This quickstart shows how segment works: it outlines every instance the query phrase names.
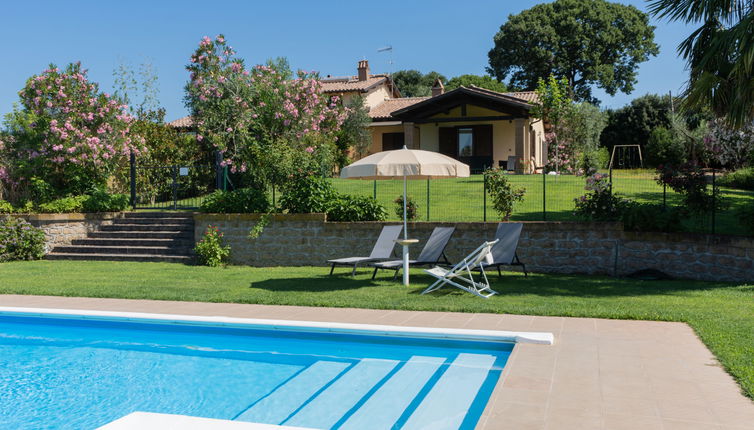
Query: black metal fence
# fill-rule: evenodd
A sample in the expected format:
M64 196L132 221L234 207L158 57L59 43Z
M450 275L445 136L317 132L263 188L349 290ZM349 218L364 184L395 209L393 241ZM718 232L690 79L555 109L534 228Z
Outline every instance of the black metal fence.
M177 165L156 165L142 164L132 155L130 161L130 184L131 206L135 209L189 210L198 208L206 195L217 189L225 189L227 182L227 169L221 167L218 160L213 163Z
M418 207L417 221L495 221L501 219L493 207L487 192L483 175L473 175L468 178L457 178L409 181L407 185L408 195ZM575 214L575 199L585 194L585 177L572 175L512 175L507 176L513 188L525 188L524 200L515 204L511 220L548 221L572 221L580 219ZM749 234L736 215L737 208L747 204L754 204L754 193L740 190L715 187L713 182L717 172L708 173L709 190L715 200L725 202L725 209L712 210L708 213L682 216L683 230L704 233L718 233L742 235ZM614 170L608 173L613 191L618 196L641 203L655 204L667 208L680 208L683 203L683 196L656 182L656 172L648 170ZM390 219L398 220L401 213L395 200L402 195L403 180L353 180L333 179L334 187L344 194L371 196L388 208Z

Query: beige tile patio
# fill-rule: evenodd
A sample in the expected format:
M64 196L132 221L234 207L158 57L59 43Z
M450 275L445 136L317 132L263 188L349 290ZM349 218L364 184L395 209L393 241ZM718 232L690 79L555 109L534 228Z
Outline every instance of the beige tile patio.
M509 315L324 308L185 302L6 295L0 295L0 306L14 306L83 309L261 318L457 328L533 331L552 331L557 337L553 346L520 344L515 347L477 427L486 430L568 429L715 430L754 430L754 403L742 395L738 386L686 324L649 321L630 321Z

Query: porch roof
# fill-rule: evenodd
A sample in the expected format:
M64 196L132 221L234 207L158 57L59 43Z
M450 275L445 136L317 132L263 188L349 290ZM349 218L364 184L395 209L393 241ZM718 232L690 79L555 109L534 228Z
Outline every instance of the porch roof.
M527 97L530 93L501 93L474 86L462 87L456 89L440 95L423 100L392 112L391 117L402 121L419 122L439 113L446 112L455 107L466 105L475 105L499 112L512 118L528 118L536 97Z

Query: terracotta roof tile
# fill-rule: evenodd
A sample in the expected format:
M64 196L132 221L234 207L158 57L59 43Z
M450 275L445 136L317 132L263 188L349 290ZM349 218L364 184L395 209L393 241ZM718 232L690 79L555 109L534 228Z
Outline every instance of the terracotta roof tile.
M167 123L168 126L176 128L189 128L193 127L193 118L190 116L186 116Z
M539 99L537 93L534 91L522 91L520 92L507 92L502 94L512 97L518 98L526 101L532 103L538 103Z
M391 113L400 109L402 109L430 98L431 97L408 97L406 98L400 98L388 99L370 109L369 116L374 119L386 119L391 118Z
M323 92L328 93L335 92L358 91L364 91L388 80L387 76L378 74L379 75L371 75L364 81L359 81L357 76L337 78L325 78L321 80Z

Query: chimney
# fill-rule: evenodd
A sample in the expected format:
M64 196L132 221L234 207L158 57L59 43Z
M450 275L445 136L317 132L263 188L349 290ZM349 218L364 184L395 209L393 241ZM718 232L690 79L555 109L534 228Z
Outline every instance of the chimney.
M357 66L358 74L358 81L365 81L368 79L369 75L369 68L368 61L366 60L362 60L358 62L358 68Z
M434 83L431 89L431 96L434 97L444 94L444 86L440 79L438 78L437 78Z

